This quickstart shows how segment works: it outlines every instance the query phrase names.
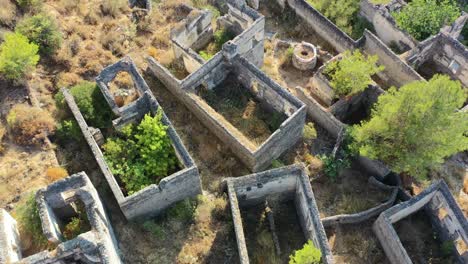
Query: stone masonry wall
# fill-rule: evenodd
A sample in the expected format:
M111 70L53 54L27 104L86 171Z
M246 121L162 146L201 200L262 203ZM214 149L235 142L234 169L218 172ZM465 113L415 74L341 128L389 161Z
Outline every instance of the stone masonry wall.
M13 263L20 260L22 258L21 247L21 243L18 229L16 220L12 218L10 214L6 211L4 209L0 209L0 263Z

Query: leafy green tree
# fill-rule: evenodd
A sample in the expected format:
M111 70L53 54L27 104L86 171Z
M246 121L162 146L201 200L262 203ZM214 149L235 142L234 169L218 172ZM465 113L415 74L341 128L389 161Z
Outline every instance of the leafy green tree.
M347 51L343 54L343 59L333 61L326 66L324 73L329 76L331 79L330 83L335 92L335 96L338 97L352 95L365 90L372 82L371 76L383 70L385 66L377 66L378 56L364 56L358 49L353 52Z
M99 128L106 128L110 127L113 116L112 110L111 110L96 83L87 81L84 81L70 88L70 92L73 96L76 103L85 119L91 126ZM58 109L66 109L66 103L62 93L57 93L55 98ZM68 124L66 129L72 129L71 124ZM67 130L68 132L72 132L71 130Z
M443 163L443 158L468 148L468 138L466 134L468 130L468 114L457 111L465 102L467 95L458 81L451 81L448 76L436 75L429 82L421 81L413 82L402 86L399 90L392 88L385 94L380 96L372 112L370 120L354 127L351 133L355 140L353 146L361 155L382 161L389 165L393 171L400 173L407 173L420 178L424 178L427 168L434 164Z
M319 264L321 259L321 254L320 250L316 248L313 244L311 240L309 240L304 246L302 249L294 251L294 255L290 256L289 264Z
M454 22L459 15L460 17L460 10L456 2L452 0L413 0L399 12L391 13L395 19L398 26L404 30L405 30L415 38L420 41L425 39L432 35L437 34L443 25L448 25Z
M25 18L20 21L16 27L16 31L24 35L31 41L39 46L40 53L46 55L50 55L60 48L62 41L62 35L56 23L51 17L44 14L39 14L29 17Z
M13 80L17 80L23 77L28 72L32 71L36 65L39 60L39 55L37 55L38 50L38 46L32 43L30 43L26 37L18 33L6 33L5 36L5 40L0 46L0 73L8 79Z
M103 147L105 157L113 173L121 179L128 193L132 194L156 182L167 175L178 167L178 160L167 133L167 127L162 122L162 112L159 111L154 117L146 115L138 126L133 125L129 125L123 128L119 137L113 138L109 138Z

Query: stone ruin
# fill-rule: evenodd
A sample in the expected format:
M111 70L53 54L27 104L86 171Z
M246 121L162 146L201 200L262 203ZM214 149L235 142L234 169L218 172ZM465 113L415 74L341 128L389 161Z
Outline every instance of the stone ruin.
M306 42L301 42L303 43L298 44L294 47L292 61L294 67L302 71L311 70L316 66L318 54L315 46L311 44Z
M279 195L281 199L290 200L294 200L296 210L303 233L306 239L312 241L315 246L321 251L322 257L322 263L334 263L333 258L328 243L326 234L321 222L318 210L308 176L302 164L298 164L235 178L226 178L227 189L234 225L240 260L241 264L249 264L249 256L246 244L245 233L240 207L246 207L265 202L270 197Z
M424 211L431 221L434 231L441 237L442 241L449 241L454 243L453 254L458 263L468 263L468 222L449 190L447 185L443 180L439 180L419 194L409 200L396 205L385 211L380 215L373 225L373 229L381 244L390 262L396 264L409 264L413 263L401 242L395 229L393 224L408 216L413 214L418 211Z
M65 100L79 125L84 136L121 209L128 220L147 218L158 214L171 205L186 198L195 196L201 192L201 183L197 167L168 118L163 112L162 123L168 127L167 131L182 169L160 180L159 184L153 184L129 196L125 196L117 180L114 176L105 160L99 144L93 134L94 128L88 126L68 89L63 89ZM96 81L109 105L117 117L113 122L114 128L118 130L130 123L139 121L147 114L155 115L160 107L149 88L130 57L126 57L118 62L105 68L96 79ZM138 99L129 104L122 107L118 106L113 95L109 92L108 85L120 71L125 71L131 75L139 95Z
M57 247L51 251L46 250L27 257L23 259L20 247L21 241L15 220L4 210L0 210L0 263L23 263L27 264L58 263L101 263L116 264L121 263L118 251L117 241L114 236L113 230L97 192L86 174L81 172L54 183L45 188L39 190L36 194L36 201L44 235L51 244ZM76 238L66 241L63 236L61 229L67 220L77 215L77 202L83 204L91 229L84 233L79 234Z
M198 70L181 82L174 77L167 69L152 58L148 57L149 68L162 83L192 111L215 135L228 145L235 155L251 169L255 171L262 170L269 166L271 162L292 146L301 138L306 114L306 109L302 102L276 83L252 63L239 54L239 46L233 42L229 42L224 45L223 50ZM233 78L259 101L267 107L285 115L287 118L274 133L259 146L253 143L235 127L212 108L202 98L197 95L199 87L203 87L203 89L212 90L216 87L220 89L230 89L223 86L217 86L229 77Z

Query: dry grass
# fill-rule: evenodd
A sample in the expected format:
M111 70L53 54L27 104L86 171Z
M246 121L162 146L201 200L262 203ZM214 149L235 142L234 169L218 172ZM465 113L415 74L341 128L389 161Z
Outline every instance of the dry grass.
M101 3L101 10L104 16L105 15L112 16L112 17L116 17L120 14L119 13L127 9L128 9L128 2L125 0L103 0Z
M133 80L130 75L126 72L119 72L116 76L113 81L109 83L109 89L111 93L115 97L117 105L121 107L128 104L137 99L138 95L134 86Z
M68 176L69 175L67 171L67 170L62 167L51 167L47 169L45 173L47 178L52 182L62 179Z
M10 0L0 0L0 25L3 25L7 27L13 27L16 19L16 16L17 12L15 4Z

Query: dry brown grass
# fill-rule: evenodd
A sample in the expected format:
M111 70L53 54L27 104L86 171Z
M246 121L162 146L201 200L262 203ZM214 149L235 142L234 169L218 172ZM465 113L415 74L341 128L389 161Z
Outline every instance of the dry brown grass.
M25 104L18 104L11 109L7 117L7 122L15 141L19 144L27 145L32 144L42 144L47 136L49 134L55 132L55 121L49 113L39 108L30 106Z
M67 170L62 167L51 167L47 169L45 173L47 178L52 182L62 179L68 176L69 175L67 171Z
M0 24L9 27L13 27L16 17L17 12L15 4L10 0L0 0Z
M111 16L113 17L117 17L119 13L123 11L128 10L128 2L125 0L103 0L101 3L101 11L103 15Z

